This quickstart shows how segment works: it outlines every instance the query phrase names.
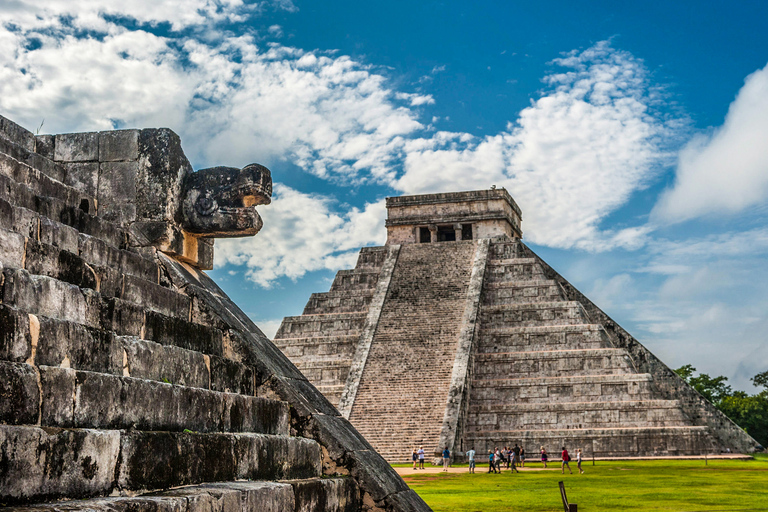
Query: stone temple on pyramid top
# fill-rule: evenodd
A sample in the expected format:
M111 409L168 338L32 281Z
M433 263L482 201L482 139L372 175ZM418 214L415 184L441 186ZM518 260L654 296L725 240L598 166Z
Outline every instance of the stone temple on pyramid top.
M312 294L301 316L285 317L273 341L388 462L409 461L412 449L419 446L438 455L446 445L458 458L471 447L480 453L497 446L520 444L531 457L543 446L552 453L564 446L582 449L587 457L715 454L725 450L747 453L761 449L758 443L714 407L522 242L521 210L504 188L486 190L393 197L387 199L387 245L362 248L355 269L338 271L329 292Z

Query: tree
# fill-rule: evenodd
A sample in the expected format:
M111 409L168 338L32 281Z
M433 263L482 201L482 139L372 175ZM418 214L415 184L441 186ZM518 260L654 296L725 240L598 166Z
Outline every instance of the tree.
M700 393L763 446L768 446L768 371L762 372L754 376L751 380L755 386L764 387L762 391L754 395L750 395L742 391L733 391L731 386L727 384L727 378L723 376L711 377L707 374L696 374L696 368L689 364L674 370L680 377Z

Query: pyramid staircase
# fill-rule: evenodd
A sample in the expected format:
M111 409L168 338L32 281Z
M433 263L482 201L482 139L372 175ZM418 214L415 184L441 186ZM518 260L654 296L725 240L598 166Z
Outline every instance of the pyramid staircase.
M654 388L652 375L637 370L627 349L613 345L603 326L590 317L581 302L568 299L560 283L546 275L540 262L520 241L495 241L491 245L481 306L466 431L466 445L482 451L516 442L521 444L529 454L538 454L541 445L555 453L564 445L595 456L680 455L719 452L719 444L706 425L696 426L684 412L679 400L668 398Z
M140 246L121 220L123 213L97 200L96 188L83 183L77 169L94 163L59 162L54 137L38 137L0 116L0 504L31 510L128 510L295 511L429 510L357 433L201 270L170 257L152 246ZM104 133L75 135L98 139Z
M275 336L274 343L318 389L337 408L346 382L358 340L364 327L369 308L387 252L385 247L362 248L355 269L338 271L329 292L312 294L301 316L285 317Z

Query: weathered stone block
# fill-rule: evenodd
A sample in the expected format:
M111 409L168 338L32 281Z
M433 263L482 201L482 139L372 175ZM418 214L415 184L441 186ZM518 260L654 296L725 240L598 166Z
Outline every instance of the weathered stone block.
M138 166L138 162L132 161L130 162L105 162L100 164L98 187L99 216L110 221L125 225L136 219L136 206L137 186L136 177Z
M39 366L42 398L41 403L41 426L68 427L76 426L73 420L74 408L76 373L73 369L44 366Z
M140 336L144 327L145 311L143 307L117 298L106 298L102 297L100 302L99 319L99 324L103 330L113 331L118 335Z
M54 160L62 162L75 162L98 161L99 144L97 132L83 133L61 134L55 136L55 147Z
M8 361L22 362L30 358L31 352L32 335L30 332L30 322L29 315L5 304L0 304L0 359Z
M236 474L238 479L263 480L278 480L311 478L318 477L322 474L320 445L315 441L302 438L282 436L270 436L251 434L234 434L234 459L237 464Z
M242 481L238 482L215 483L204 484L196 488L212 494L221 494L230 492L234 490L238 492L238 499L236 511L244 511L257 510L261 512L282 512L295 510L294 492L291 485L284 483L258 481L254 482L247 482ZM222 512L229 512L228 509Z
M62 164L66 170L65 184L70 186L92 197L97 197L97 189L99 178L99 166L98 162L70 162Z
M0 138L6 139L21 146L28 151L34 151L34 137L33 133L8 119L0 115Z
M114 341L112 335L108 332L84 326L75 322L69 322L40 317L39 340L37 344L36 364L41 365L70 367L81 370L95 371L116 374L122 373L123 359L122 347Z
M133 129L125 130L107 131L99 133L99 162L126 161L134 161L138 159L138 142L139 130Z
M9 504L61 497L78 498L108 493L112 490L116 464L120 446L120 432L114 431L75 430L0 425L0 453L14 455L3 460L3 469L0 473L0 493L3 503Z
M212 390L250 395L254 395L254 373L252 369L246 365L222 357L214 356L210 356L210 386Z
M23 268L24 264L25 246L26 238L20 234L0 228L0 268L4 267Z
M12 425L31 424L36 424L39 416L40 391L37 382L37 374L32 366L25 364L0 361L0 419L3 423Z
M59 319L79 322L91 325L95 324L94 310L89 308L85 295L78 287L49 277L32 275L22 270L13 271L5 270L5 284L3 288L4 301L23 310L42 315Z
M156 312L148 311L146 315L146 328L144 338L158 343L174 345L183 348L201 352L205 354L222 355L223 334L219 330L202 325L193 323L177 318L170 317Z
M35 146L34 151L44 157L53 160L54 156L55 136L53 135L35 135Z
M161 381L167 381L179 385L203 388L208 388L211 380L204 355L199 352L188 350L173 346L166 346L157 343L136 338L124 337L120 341L126 357L127 370L131 377ZM226 391L212 387L216 391Z
M352 478L335 478L331 479L311 479L291 481L295 497L297 512L355 512L361 509L362 504L357 486Z
M44 217L40 219L39 236L39 241L43 243L51 245L78 255L78 250L79 244L77 231L69 226Z

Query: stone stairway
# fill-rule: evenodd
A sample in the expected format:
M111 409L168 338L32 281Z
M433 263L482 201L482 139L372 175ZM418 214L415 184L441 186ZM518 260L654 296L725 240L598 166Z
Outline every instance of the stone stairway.
M0 503L30 510L234 510L295 511L428 510L349 425L198 266L177 260L140 239L125 221L132 213L130 205L116 205L98 190L106 164L98 156L114 148L114 132L37 137L0 116ZM85 151L95 139L96 153ZM202 238L199 251L211 249Z
M582 448L589 455L631 456L639 453L678 455L717 451L717 444L706 426L692 426L678 400L662 398L655 389L650 374L638 372L628 351L612 345L602 325L593 323L581 302L567 299L559 283L548 277L538 259L518 241L500 240L491 244L481 307L467 422L466 444L482 453L491 448L521 443L529 455L537 455L541 446L556 454L563 444L571 449Z
M386 253L386 247L371 247L361 249L356 266L353 270L342 270L337 273L329 292L312 294L301 316L285 317L273 341L332 404L337 407L347 379L357 343L364 326L370 303L377 284Z
M351 413L349 419L386 460L396 462L408 460L412 449L421 445L429 452L435 451L438 445L462 317L455 312L464 310L476 243L465 241L445 244L412 244L402 246L398 258Z

